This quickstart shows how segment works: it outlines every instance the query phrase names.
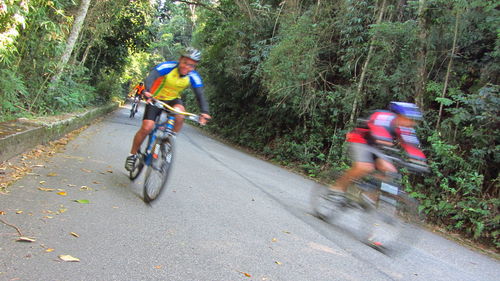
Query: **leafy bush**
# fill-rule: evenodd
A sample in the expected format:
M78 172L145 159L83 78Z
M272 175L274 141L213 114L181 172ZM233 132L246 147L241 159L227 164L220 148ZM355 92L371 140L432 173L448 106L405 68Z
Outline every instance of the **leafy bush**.
M30 113L24 110L19 110L23 108L23 100L28 96L28 92L23 80L19 76L19 75L11 70L7 69L0 69L0 96L2 97L0 101L0 121L5 121L19 117L23 116L30 115Z

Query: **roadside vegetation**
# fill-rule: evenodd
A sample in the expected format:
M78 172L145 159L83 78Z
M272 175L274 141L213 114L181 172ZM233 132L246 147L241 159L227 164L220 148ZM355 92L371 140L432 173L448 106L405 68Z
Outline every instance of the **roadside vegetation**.
M494 0L332 0L194 0L190 1L66 0L0 0L0 119L4 121L23 116L37 116L75 110L81 107L109 102L114 97L123 98L133 85L141 80L151 66L164 60L176 59L182 46L193 45L202 50L204 56L199 71L204 77L213 117L209 129L232 142L249 148L283 165L298 168L311 177L325 179L349 166L343 139L359 117L366 116L371 110L383 108L392 100L413 101L423 109L426 118L418 132L433 172L425 177L407 177L407 187L421 202L429 222L499 249L500 201L499 183L500 151L500 62L500 12ZM87 1L86 17L71 49L70 39L79 14ZM193 105L192 95L186 95L188 106Z

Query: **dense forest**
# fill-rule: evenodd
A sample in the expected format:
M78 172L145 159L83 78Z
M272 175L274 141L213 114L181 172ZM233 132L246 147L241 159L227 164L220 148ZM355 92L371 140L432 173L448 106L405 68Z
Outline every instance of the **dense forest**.
M418 133L433 172L425 177L405 175L406 188L420 201L430 223L500 249L499 175L500 159L500 85L500 2L487 0L164 0L0 0L0 121L67 112L124 98L132 85L143 79L150 67L159 62L176 59L182 47L191 45L202 50L203 58L199 70L204 79L213 117L209 130L237 144L253 150L283 165L299 169L310 177L331 180L331 175L348 167L349 159L346 152L345 135L354 125L357 119L376 109L383 109L393 100L416 102L424 112L425 119L419 126ZM186 93L187 106L195 106L192 95Z

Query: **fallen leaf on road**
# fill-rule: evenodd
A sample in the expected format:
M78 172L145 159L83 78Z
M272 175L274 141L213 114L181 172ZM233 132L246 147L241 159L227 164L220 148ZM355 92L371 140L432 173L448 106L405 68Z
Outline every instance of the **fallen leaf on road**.
M57 194L63 196L67 196L67 192L61 191L62 192L58 192Z
M55 190L56 189L50 188L48 188L38 187L38 190L49 192L51 192Z
M92 173L92 171L88 169L82 168L81 169L81 170L88 173Z
M68 184L69 187L76 187L76 185L72 184Z
M0 215L5 215L6 213L4 211L0 211Z
M47 176L52 177L58 176L57 175L57 174L53 172L49 173L48 172Z
M161 269L162 267L162 265L158 265L158 266L153 267L156 269Z
M32 238L22 236L20 237L15 241L20 242L35 242L36 240Z
M274 238L273 237L272 242L277 242L277 240L278 239Z
M85 199L78 199L80 200L75 200L75 202L83 204L89 204L90 203L89 200Z
M61 214L67 211L67 209L59 209L59 213L61 213Z
M22 211L17 211L16 214L22 214L24 212Z
M59 255L59 258L64 261L69 262L78 262L81 261L77 258L73 257L70 255Z
M92 189L87 186L81 186L80 189L83 190L89 190Z
M99 184L101 183L97 181L93 181L94 184Z
M46 252L52 252L56 249L50 248L49 248L44 251Z
M290 234L292 233L288 231L283 231L283 233Z
M78 234L74 232L70 232L71 235L78 238L80 236Z
M282 263L278 261L275 261L276 264L281 265L282 265Z
M246 276L246 277L250 277L252 276L248 273L244 272L238 272Z
M111 170L107 170L108 173L113 173L113 171Z
M40 181L39 184L43 184L47 181Z
M54 217L50 216L45 216L42 218L52 219Z

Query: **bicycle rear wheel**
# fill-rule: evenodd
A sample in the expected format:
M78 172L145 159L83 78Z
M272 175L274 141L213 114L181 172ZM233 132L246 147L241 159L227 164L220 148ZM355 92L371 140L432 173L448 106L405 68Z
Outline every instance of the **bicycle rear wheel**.
M129 177L131 180L135 180L140 174L142 171L144 167L145 163L144 164L147 146L149 142L150 135L147 142L143 140L143 142L137 153L138 159L136 159L135 165L133 169L129 173Z
M423 222L423 218L418 211L418 202L416 199L409 197L407 193L403 192L395 196L383 192L377 205L376 211L371 213L371 218L368 224L369 228L369 235L364 242L370 246L387 254L394 255L402 254L410 249L418 240L420 230L419 226Z
M143 193L144 201L148 203L158 198L165 187L173 161L174 150L173 147L173 141L169 138L162 140L157 138L154 144L151 152L153 156L151 162L146 171L144 187Z

